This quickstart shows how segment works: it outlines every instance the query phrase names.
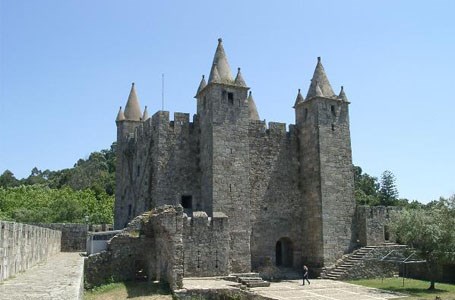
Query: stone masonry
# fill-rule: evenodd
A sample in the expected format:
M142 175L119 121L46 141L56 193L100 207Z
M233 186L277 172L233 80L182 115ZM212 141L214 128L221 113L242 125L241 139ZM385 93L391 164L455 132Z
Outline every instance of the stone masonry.
M35 265L44 261L50 257L60 252L61 240L61 232L45 228L25 224L10 222L0 221L0 282L28 269Z
M317 272L322 268L331 265L344 254L351 252L356 245L355 203L349 122L349 102L342 87L338 95L334 93L319 57L306 98L299 91L295 100L288 99L289 106L294 105L296 121L288 127L283 123L260 121L254 100L239 68L234 79L220 38L219 40L208 79L203 76L195 96L197 111L190 122L189 114L175 113L172 121L167 111L158 111L150 119L146 108L142 114L134 84L131 89L125 109L120 108L117 118L117 156L115 229L123 228L138 215L162 205L181 205L193 225L183 225L183 248L184 274L190 276L202 276L252 271L271 261L276 265L300 270L303 262ZM210 262L201 263L201 258L210 258Z
M181 288L183 276L217 276L227 274L229 266L230 237L227 216L221 213L216 213L210 219L205 212L195 212L192 217L188 217L181 206L169 206L165 205L154 209L135 218L124 230L109 241L107 250L88 257L85 265L87 286L95 286L110 280L128 280L137 279L162 280L170 284L171 288Z

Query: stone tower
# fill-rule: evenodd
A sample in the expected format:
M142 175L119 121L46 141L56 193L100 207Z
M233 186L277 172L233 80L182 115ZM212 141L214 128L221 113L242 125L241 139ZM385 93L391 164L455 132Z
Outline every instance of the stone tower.
M196 94L197 104L197 112L200 124L200 156L202 209L212 216L214 212L224 212L229 218L230 246L230 269L234 272L247 272L251 270L250 236L251 232L250 215L250 203L249 172L250 168L248 136L249 116L250 106L248 100L248 90L239 68L236 78L232 77L231 72L221 39L219 39L207 84L203 78Z
M132 162L127 155L128 138L134 135L135 128L142 123L142 116L139 101L136 92L134 82L132 85L124 112L123 111L121 106L116 119L117 131L116 168L118 174L129 174L125 176L116 176L115 207L115 214L117 222L115 223L120 223L120 227L125 227L127 223L135 214L137 203L131 203L130 199L126 199L123 180L128 179L132 179L133 169ZM134 191L132 183L130 181L129 190Z
M295 104L296 122L299 133L300 183L302 188L304 211L304 244L302 248L302 257L303 261L316 268L330 265L345 253L351 250L353 230L352 226L355 207L353 174L349 122L348 101L342 87L339 96L334 94L319 57L317 65L305 100L299 91Z

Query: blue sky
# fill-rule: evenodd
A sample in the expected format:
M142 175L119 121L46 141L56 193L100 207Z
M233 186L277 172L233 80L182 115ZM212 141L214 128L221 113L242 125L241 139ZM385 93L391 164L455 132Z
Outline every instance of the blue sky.
M391 170L396 176L400 196L425 202L455 193L454 122L455 50L455 1L212 1L48 1L0 0L0 114L0 172L9 169L19 178L28 176L33 167L54 170L71 167L80 158L87 157L91 152L109 147L116 137L115 117L119 106L125 106L131 82L135 82L141 105L147 105L151 114L161 108L161 75L165 73L165 111L195 113L194 95L202 74L208 75L218 37L222 37L233 73L238 66L252 91L262 120L294 123L293 106L298 88L302 89L305 95L319 55L336 93L342 84L351 103L350 110L353 162L369 174L379 177L384 170Z

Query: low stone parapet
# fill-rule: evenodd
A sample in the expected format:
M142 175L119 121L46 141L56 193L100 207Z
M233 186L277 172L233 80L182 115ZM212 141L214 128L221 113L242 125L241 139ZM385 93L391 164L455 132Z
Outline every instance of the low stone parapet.
M20 272L23 272L37 264L60 252L61 244L61 232L59 231L20 223L0 221L0 282L11 277Z

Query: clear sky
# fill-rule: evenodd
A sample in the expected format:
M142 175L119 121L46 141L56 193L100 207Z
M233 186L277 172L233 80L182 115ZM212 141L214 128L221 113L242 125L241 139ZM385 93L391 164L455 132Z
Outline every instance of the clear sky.
M31 168L56 170L71 167L78 159L87 157L91 152L107 148L116 138L115 119L119 106L125 106L131 83L135 82L141 106L148 105L150 115L161 108L161 76L165 74L165 111L196 113L194 96L202 74L208 75L218 37L222 37L233 73L240 66L247 84L251 87L262 120L295 123L293 105L299 87L305 96L319 55L335 92L342 84L351 103L350 110L353 162L371 175L379 177L384 170L391 170L396 176L400 196L425 202L455 193L455 117L455 75L455 1L399 1L395 0L359 1L140 1L0 0L1 65L0 74L0 173L9 168L18 178L29 176Z

